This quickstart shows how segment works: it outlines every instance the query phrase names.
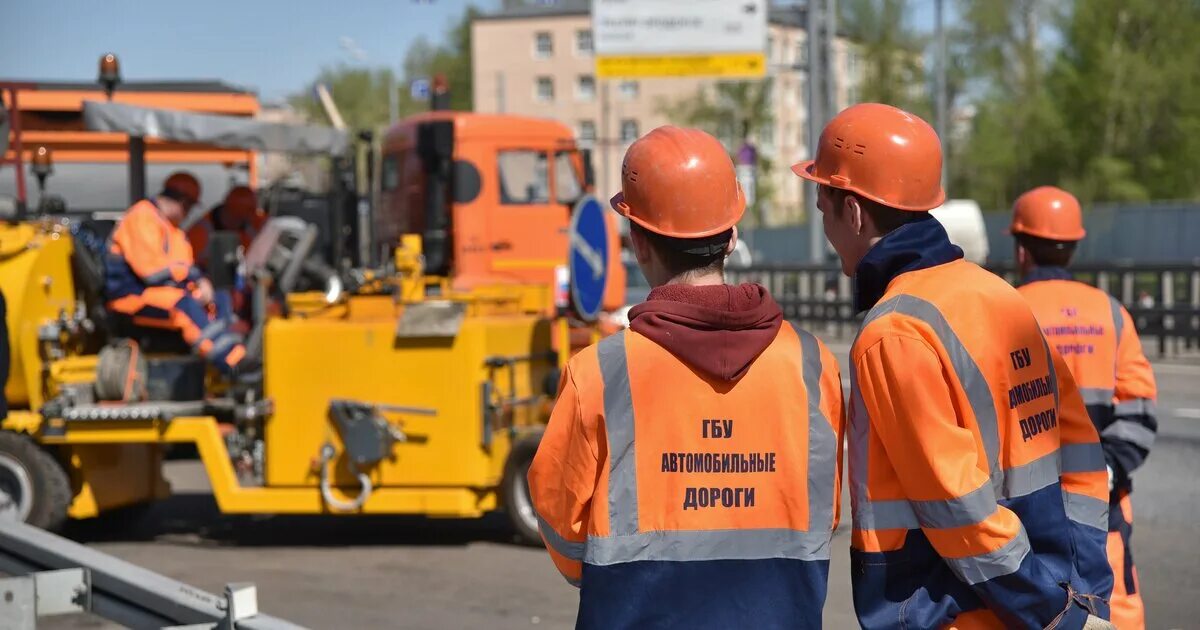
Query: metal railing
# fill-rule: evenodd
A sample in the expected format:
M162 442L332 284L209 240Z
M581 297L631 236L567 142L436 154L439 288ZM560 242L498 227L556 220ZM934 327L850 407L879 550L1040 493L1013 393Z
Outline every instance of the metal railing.
M1105 265L1091 264L1071 267L1076 279L1098 287L1117 297L1129 311L1147 349L1157 347L1159 355L1200 352L1200 263L1171 265ZM788 319L795 320L815 331L847 339L856 332L861 316L853 311L852 284L837 265L793 264L779 264L727 269L728 282L757 282L768 288ZM992 266L989 270L1014 283L1018 274L1012 266Z

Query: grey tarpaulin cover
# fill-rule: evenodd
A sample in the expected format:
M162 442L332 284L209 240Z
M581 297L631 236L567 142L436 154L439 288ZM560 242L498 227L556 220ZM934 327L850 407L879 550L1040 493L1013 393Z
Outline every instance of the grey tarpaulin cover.
M86 127L91 131L117 132L178 142L210 145L228 148L307 154L342 154L348 147L350 141L346 132L327 127L264 122L246 118L140 107L121 103L85 101L83 105L83 115Z

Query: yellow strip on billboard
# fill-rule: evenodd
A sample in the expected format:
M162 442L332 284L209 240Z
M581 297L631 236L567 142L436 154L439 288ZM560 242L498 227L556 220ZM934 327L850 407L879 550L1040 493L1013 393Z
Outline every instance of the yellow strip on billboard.
M766 55L760 52L754 53L731 53L688 55L652 55L596 56L596 77L604 79L671 77L694 77L698 76L740 78L758 78L764 76L766 71Z

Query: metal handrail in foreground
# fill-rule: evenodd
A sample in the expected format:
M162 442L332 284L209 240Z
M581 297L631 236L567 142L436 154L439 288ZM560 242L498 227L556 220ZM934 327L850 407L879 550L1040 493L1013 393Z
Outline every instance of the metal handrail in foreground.
M88 612L123 625L136 628L181 626L251 630L292 630L302 627L270 616L258 614L256 591L252 584L229 584L223 597L215 595L23 523L0 522L0 571L14 577L0 578L0 627L34 628L38 616Z

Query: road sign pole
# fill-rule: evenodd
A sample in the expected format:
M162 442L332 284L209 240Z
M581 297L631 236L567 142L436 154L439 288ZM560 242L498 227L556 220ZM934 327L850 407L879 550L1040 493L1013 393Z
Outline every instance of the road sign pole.
M824 57L822 53L820 4L823 0L808 0L806 28L808 63L807 100L808 104L807 119L809 133L808 154L810 159L814 158L823 124L823 103ZM820 213L817 207L817 184L804 180L806 207L808 215L810 260L815 263L823 262L825 241Z

